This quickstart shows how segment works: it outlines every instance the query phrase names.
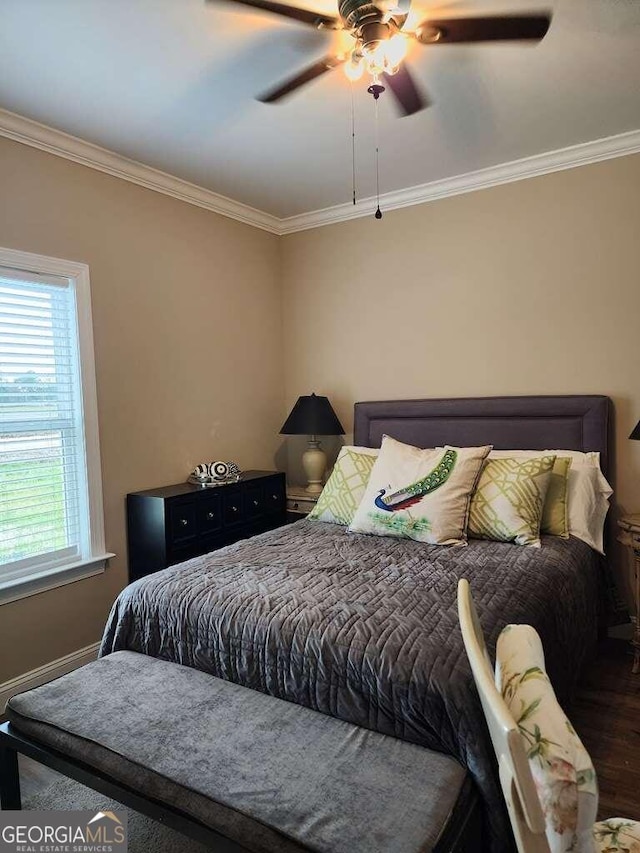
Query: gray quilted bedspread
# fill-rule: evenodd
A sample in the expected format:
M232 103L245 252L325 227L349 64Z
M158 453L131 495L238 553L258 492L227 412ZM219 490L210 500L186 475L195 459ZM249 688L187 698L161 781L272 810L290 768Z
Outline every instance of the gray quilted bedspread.
M484 799L496 850L504 846L506 815L498 785L490 741L462 644L457 618L456 589L458 578L468 577L492 654L498 633L509 622L533 624L542 636L551 677L561 699L571 693L582 660L595 643L597 630L598 558L591 549L578 540L544 537L541 549L474 540L466 547L437 547L405 540L350 534L343 527L304 520L168 569L133 583L120 594L112 609L102 641L101 654L127 649L190 666L284 699L457 757L475 778Z

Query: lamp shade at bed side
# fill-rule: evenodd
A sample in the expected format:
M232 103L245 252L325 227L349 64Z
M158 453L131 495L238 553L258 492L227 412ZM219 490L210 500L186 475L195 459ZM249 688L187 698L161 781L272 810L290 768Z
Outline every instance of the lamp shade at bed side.
M294 406L280 431L281 434L337 435L344 435L344 430L327 397L313 394L300 396Z
M306 489L310 494L319 494L322 490L323 479L326 468L326 455L320 446L317 435L344 435L344 430L327 397L313 394L299 397L281 429L279 434L294 435L309 435L308 448L303 455L302 462L308 482Z

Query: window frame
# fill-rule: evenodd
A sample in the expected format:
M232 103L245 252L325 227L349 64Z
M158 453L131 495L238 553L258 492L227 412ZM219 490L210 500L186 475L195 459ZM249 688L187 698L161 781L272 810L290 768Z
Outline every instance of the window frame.
M18 571L3 573L0 566L0 605L99 574L104 572L108 560L116 555L106 551L105 541L103 499L98 421L93 332L89 269L87 264L0 247L0 267L23 273L62 277L69 281L74 293L76 312L76 329L78 344L88 499L89 527L90 533L89 554L79 559L65 560L39 569L34 561L33 570L26 574Z

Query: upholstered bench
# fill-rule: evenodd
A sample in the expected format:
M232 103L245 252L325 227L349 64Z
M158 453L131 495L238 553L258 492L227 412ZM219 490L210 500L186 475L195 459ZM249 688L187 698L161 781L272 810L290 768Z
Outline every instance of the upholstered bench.
M361 853L406 853L481 850L477 800L465 770L450 757L348 723L186 667L124 650L104 657L50 683L14 697L7 706L8 721L0 730L2 808L21 808L16 753L24 753L89 786L222 851Z

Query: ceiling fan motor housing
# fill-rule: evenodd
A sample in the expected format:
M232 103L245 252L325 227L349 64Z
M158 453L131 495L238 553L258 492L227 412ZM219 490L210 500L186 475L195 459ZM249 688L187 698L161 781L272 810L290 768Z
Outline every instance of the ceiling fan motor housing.
M381 8L368 0L339 0L339 13L347 29L351 30L353 35L359 43L359 47L365 52L370 53L382 42L387 40L400 29L403 21L397 21L395 17L384 13Z
M392 28L389 24L380 22L367 22L360 27L358 35L364 53L371 53L377 48L380 43L389 39L393 32Z
M360 27L365 20L378 21L382 21L383 15L381 11L374 3L369 0L340 0L338 7L339 14L346 26L350 29L356 29Z

